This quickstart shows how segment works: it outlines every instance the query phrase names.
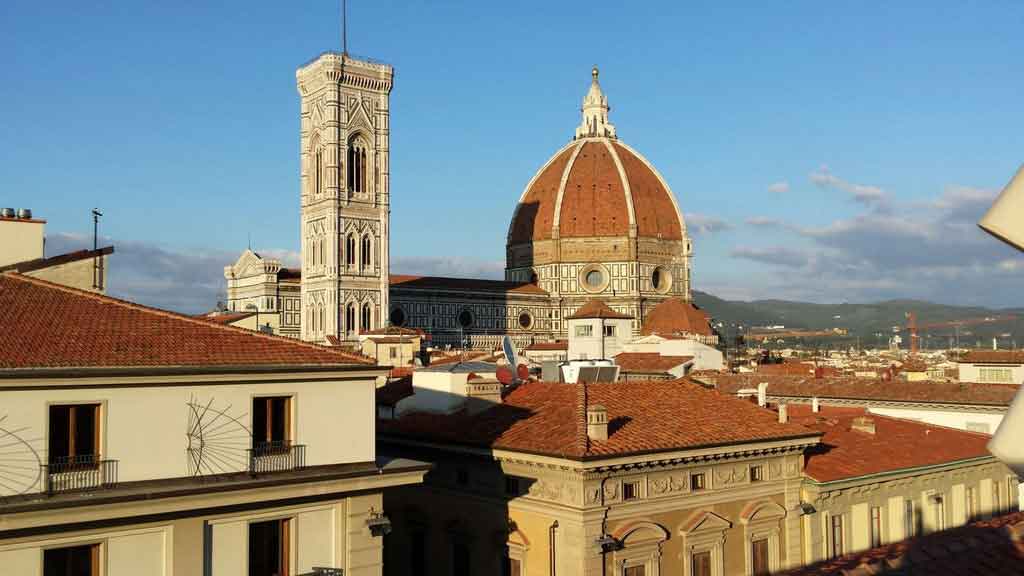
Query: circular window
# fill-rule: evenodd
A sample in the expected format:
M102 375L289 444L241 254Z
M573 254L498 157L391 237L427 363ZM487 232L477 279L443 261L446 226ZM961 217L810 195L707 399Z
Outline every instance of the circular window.
M395 307L391 312L389 318L392 325L397 326L404 326L407 319L404 310L399 307Z
M671 275L669 271L662 267L657 267L652 273L651 280L653 289L659 292L664 293L670 289L671 285Z
M459 325L463 328L470 328L473 324L473 317L472 313L468 310L463 310L458 317L458 321Z
M599 270L596 269L588 271L585 277L585 282L592 288L598 288L603 282L603 273Z
M532 315L528 312L523 311L519 316L518 321L521 328L526 329L530 329L533 325L534 320Z
M580 283L585 290L593 293L600 292L607 288L610 278L607 270L601 264L592 264L581 269L579 278Z

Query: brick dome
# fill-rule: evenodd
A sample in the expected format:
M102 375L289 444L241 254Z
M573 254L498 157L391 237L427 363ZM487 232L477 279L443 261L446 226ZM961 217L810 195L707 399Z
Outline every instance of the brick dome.
M681 240L685 237L685 224L670 189L650 163L634 150L612 137L599 136L576 139L553 156L530 181L520 199L509 229L508 244L513 245L555 238L623 236Z

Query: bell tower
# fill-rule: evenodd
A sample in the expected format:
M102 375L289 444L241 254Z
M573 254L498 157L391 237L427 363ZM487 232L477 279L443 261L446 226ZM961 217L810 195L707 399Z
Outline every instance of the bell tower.
M389 312L389 99L394 71L390 65L356 59L346 53L326 52L297 70L297 86L301 101L300 165L302 278L301 283L301 339L323 343L330 336L353 342L359 333L384 326Z

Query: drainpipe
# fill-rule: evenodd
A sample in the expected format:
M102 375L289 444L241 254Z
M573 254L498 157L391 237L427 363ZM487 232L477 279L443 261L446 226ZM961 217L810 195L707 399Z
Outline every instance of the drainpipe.
M556 519L549 528L549 548L550 576L556 576L556 546L555 548L556 531L559 525Z

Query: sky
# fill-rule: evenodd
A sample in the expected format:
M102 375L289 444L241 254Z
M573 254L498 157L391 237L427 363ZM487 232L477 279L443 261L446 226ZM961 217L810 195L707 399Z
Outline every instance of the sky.
M1023 305L1024 257L977 230L975 223L1024 160L1024 75L1020 74L1024 2L884 2L522 2L349 0L349 51L396 67L391 103L392 272L501 278L508 221L529 178L572 136L593 65L598 65L619 137L646 156L669 182L694 238L694 288L732 299L784 298L819 302L867 302L901 297L996 307ZM112 294L189 313L212 308L223 288L222 270L248 246L295 264L299 245L299 104L295 69L324 51L340 48L340 1L5 1L0 4L0 53L5 54L0 94L0 205L29 208L47 221L48 255L91 243L91 207L102 209L101 235L117 249L110 264Z

